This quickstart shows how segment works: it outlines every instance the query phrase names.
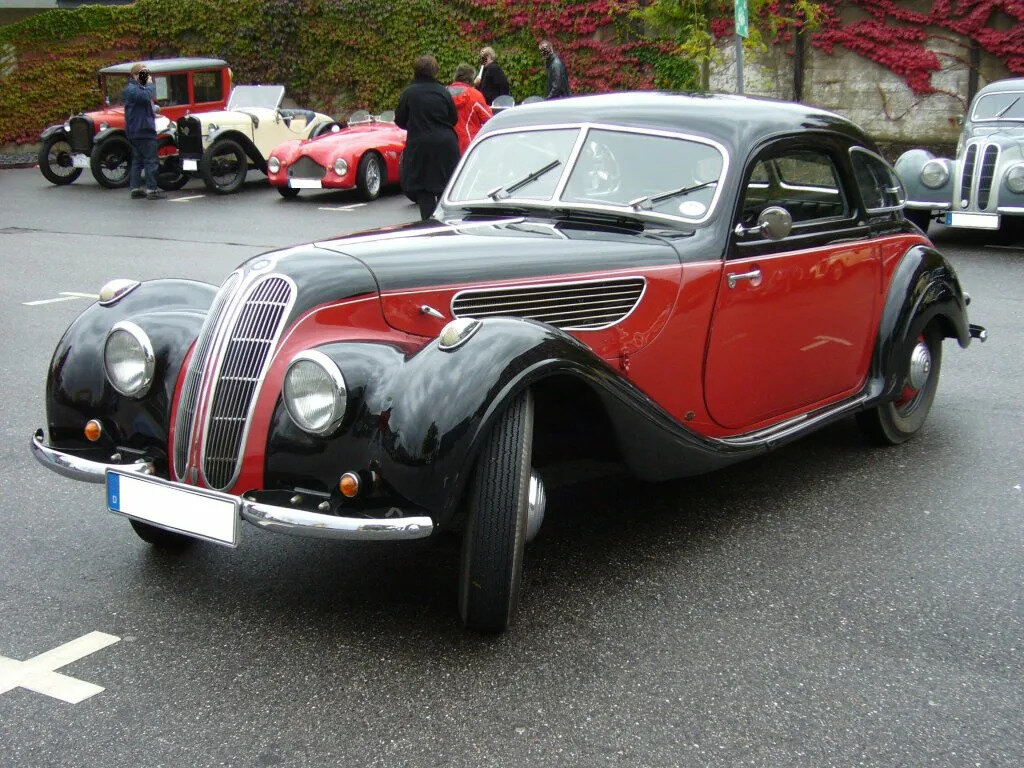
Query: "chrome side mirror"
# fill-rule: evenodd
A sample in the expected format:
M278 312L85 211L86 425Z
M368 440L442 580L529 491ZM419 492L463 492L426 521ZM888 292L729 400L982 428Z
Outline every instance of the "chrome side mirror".
M780 206L769 206L760 213L757 226L748 228L739 223L734 230L736 235L741 237L750 234L759 233L771 240L779 240L788 236L792 228L792 218L790 213L784 208Z

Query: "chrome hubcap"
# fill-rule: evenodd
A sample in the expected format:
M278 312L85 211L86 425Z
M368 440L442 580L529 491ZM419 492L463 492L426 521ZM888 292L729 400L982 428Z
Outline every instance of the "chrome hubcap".
M929 349L926 343L919 341L916 345L911 354L908 376L908 383L913 389L920 390L926 384L930 374L931 364L931 358Z
M381 179L380 170L376 162L371 162L367 170L367 184L368 188L371 193L376 193L380 187Z
M528 493L527 528L526 533L526 542L532 541L537 534L542 524L546 507L546 492L541 478L535 471L531 471Z

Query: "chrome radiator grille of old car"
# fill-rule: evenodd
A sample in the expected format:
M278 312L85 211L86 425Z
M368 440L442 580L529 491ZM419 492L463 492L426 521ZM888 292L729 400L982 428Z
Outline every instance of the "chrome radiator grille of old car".
M496 316L512 316L530 319L549 324L564 330L597 330L613 325L626 317L639 303L645 289L645 278L633 276L622 278L463 291L453 298L451 309L454 316L481 318Z
M961 208L975 207L981 211L989 208L999 148L996 144L983 145L979 142L969 144L965 152L959 188L959 199Z
M240 469L242 448L263 378L295 297L295 288L290 280L279 275L243 279L237 274L230 277L219 293L201 333L187 373L176 423L175 462L179 479L184 479L188 469L190 450L197 438L202 440L200 455L203 479L210 488L225 490L234 482Z
M296 161L289 169L289 175L292 178L307 179L323 179L326 173L326 169L322 166L307 156L303 156Z

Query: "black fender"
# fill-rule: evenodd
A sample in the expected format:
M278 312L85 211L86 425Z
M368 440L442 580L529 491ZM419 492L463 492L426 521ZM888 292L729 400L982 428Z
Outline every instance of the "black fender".
M50 137L58 133L65 134L66 132L63 123L48 126L40 133L40 140L45 141Z
M936 320L944 338L956 338L961 347L968 347L971 338L965 298L956 273L944 257L931 247L916 244L906 252L893 273L882 314L872 362L872 373L868 388L868 394L872 404L896 397L904 373L903 368L909 352L908 346L913 344L921 330Z
M266 488L309 487L331 491L345 471L372 473L389 494L432 516L442 527L452 522L484 438L507 405L526 388L542 389L567 376L592 392L609 425L618 454L637 477L658 480L702 473L767 449L765 445L739 447L701 437L681 424L575 338L553 327L527 320L492 318L483 320L474 336L454 350L442 350L434 340L411 356L397 346L378 342L346 341L322 345L316 349L334 359L345 377L348 391L348 411L338 433L330 438L315 438L297 429L280 402L270 424L265 469ZM544 424L537 423L534 430L543 432Z
M93 150L104 140L113 136L121 136L126 142L128 139L125 130L120 128L109 128L100 131L93 137Z
M100 455L95 460L106 460L114 450L144 453L159 460L166 456L170 411L174 388L185 356L197 337L217 290L214 286L194 281L163 279L143 283L112 305L92 304L73 321L57 345L48 370L46 393L47 426L51 445L59 449ZM156 360L153 385L140 399L128 398L116 392L106 379L103 363L103 351L107 335L116 322L132 321L146 332L152 343ZM83 436L84 424L91 419L100 419L104 435L98 443L89 443Z
M225 130L217 133L204 150L204 154L209 151L218 141L228 138L235 141L240 144L255 168L264 173L266 172L266 162L262 155L251 139L241 132L234 130Z

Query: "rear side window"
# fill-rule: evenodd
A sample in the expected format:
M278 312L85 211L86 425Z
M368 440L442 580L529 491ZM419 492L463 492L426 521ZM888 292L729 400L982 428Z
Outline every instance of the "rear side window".
M158 104L165 106L188 105L188 87L186 74L172 74L170 75L157 75L153 78L156 89L156 99Z
M848 209L838 173L831 157L826 153L813 150L785 150L780 153L764 157L758 161L752 169L745 191L742 213L742 224L753 227L764 208L775 206L784 208L790 213L794 226L845 216Z
M856 147L851 150L851 160L857 184L868 213L893 210L903 206L906 196L902 185L895 173L885 161L874 153L862 148Z
M193 86L195 102L198 103L211 102L223 100L224 96L222 85L222 78L220 72L198 72L193 74Z

